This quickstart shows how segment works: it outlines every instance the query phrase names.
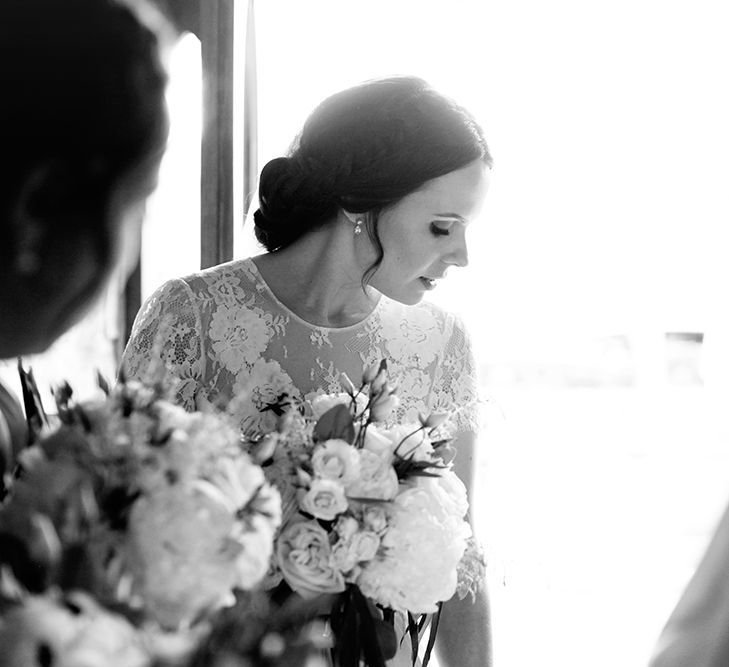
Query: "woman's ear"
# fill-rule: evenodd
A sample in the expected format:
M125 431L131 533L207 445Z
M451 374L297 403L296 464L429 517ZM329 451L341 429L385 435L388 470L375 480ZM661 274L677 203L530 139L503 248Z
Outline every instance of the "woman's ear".
M42 247L46 241L50 221L44 220L33 211L33 204L47 179L49 171L48 165L33 168L21 183L18 189L18 194L9 211L9 218L6 223L9 234L7 250L9 254L11 270L19 277L31 277L39 272L41 268Z
M73 264L86 261L103 266L107 264L112 231L108 219L108 196L97 168L92 165L85 169L76 164L65 164L57 160L49 160L30 169L18 189L18 193L10 209L9 230L12 266L18 277L29 277L62 267L74 273Z
M89 188L84 197L77 166L76 173L63 174L60 165L40 165L30 171L17 189L14 201L9 203L4 226L5 246L2 251L4 258L0 272L13 286L12 294L0 295L0 312L18 322L17 333L23 328L28 332L23 340L16 337L14 345L25 345L24 353L41 351L80 318L106 282L113 243L113 226L109 224L103 190Z

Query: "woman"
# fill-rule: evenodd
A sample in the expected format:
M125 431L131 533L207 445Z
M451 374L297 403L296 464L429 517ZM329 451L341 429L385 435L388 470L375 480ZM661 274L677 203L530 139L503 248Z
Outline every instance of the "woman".
M416 78L404 77L372 81L331 96L312 113L287 157L275 159L264 166L259 183L260 207L254 216L257 237L268 252L253 258L231 262L161 286L139 313L122 367L129 376L145 376L153 359L161 357L176 379L178 396L191 409L197 396L222 405L242 395L234 404L243 429L255 431L273 427L274 414L266 408L286 395L297 400L317 392L339 392L342 371L357 382L364 368L386 358L391 375L399 380L399 419L417 420L417 415L446 410L454 415L456 470L468 486L472 480L477 411L473 362L465 331L455 318L421 299L453 267L467 264L466 227L479 213L487 188L491 159L480 129L465 111ZM476 603L450 601L445 607L439 632L441 665L480 666L489 664L488 616L485 596Z
M0 110L0 360L43 351L81 316L104 286L112 268L125 257L127 266L132 266L145 199L155 186L159 162L166 143L168 121L164 97L167 78L160 51L165 37L165 25L157 13L143 4L113 0L3 0L0 6L0 81L4 91ZM21 413L7 391L0 385L0 480L14 449L23 445L22 430L17 427Z

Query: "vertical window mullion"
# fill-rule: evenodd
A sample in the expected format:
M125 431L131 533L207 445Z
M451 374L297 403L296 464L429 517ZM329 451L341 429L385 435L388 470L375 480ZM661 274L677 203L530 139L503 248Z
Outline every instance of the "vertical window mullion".
M233 154L234 148L233 125L233 108L234 0L206 0L200 3L200 36L202 52L203 82L203 117L201 191L201 268L206 268L233 258L234 204Z

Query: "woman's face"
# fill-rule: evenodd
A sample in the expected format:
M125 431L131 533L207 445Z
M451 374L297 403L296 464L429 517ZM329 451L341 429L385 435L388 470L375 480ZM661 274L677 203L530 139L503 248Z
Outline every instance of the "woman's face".
M411 305L419 302L427 291L434 289L451 266L466 266L468 262L466 235L467 225L478 216L482 208L489 184L489 168L480 160L455 171L427 182L424 186L381 213L378 225L378 232L384 253L381 263L369 284L388 297L405 304Z

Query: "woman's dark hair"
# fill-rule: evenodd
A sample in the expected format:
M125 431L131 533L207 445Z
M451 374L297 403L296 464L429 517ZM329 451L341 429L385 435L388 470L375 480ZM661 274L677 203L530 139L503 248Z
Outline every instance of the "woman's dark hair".
M481 129L468 112L431 88L425 81L415 77L396 77L370 81L335 94L323 101L310 116L287 156L269 161L262 170L259 185L260 208L254 214L256 238L270 251L284 248L308 231L332 219L340 208L355 213L370 212L368 231L382 255L377 233L377 219L381 211L418 189L428 181L459 169L479 159L491 167L491 157ZM379 261L367 273L375 270Z
M0 86L2 90L0 121L0 229L26 178L39 166L57 166L64 183L64 198L74 191L73 184L78 179L79 201L54 201L53 191L39 205L54 207L62 217L64 206L79 206L81 200L89 206L104 207L119 180L135 168L158 159L165 147L168 127L165 93L167 77L160 50L165 23L154 24L152 8L130 0L1 0L0 5ZM88 218L87 224L100 224L97 219Z

